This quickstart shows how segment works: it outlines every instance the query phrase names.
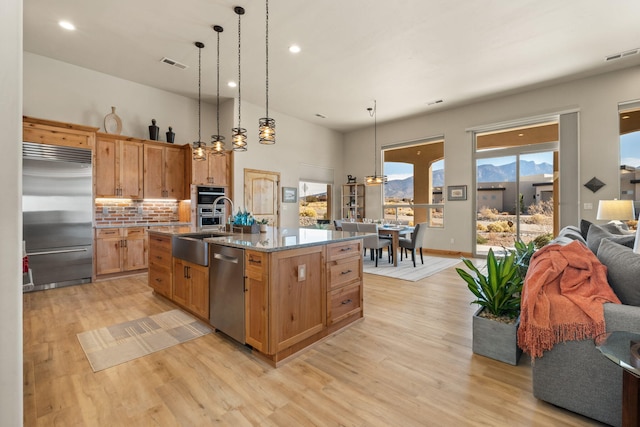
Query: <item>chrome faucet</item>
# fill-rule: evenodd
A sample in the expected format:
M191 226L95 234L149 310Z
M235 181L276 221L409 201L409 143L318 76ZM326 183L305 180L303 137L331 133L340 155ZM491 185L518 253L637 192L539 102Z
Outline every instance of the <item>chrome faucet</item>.
M212 212L215 212L215 208L216 206L220 200L226 200L229 202L230 206L230 212L232 216L234 211L234 206L233 202L229 197L225 196L219 196L213 201L212 206ZM221 224L221 228L224 228L224 224Z

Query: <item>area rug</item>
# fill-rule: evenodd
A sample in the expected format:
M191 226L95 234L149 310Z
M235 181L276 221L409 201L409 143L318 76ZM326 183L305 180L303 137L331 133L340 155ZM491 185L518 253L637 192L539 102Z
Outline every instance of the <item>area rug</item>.
M430 256L424 255L424 264L421 264L419 256L417 254L416 265L414 268L410 255L402 261L398 260L398 266L394 268L393 263L389 263L385 252L378 262L378 267L375 267L375 261L371 261L368 252L364 258L363 269L365 273L379 275L409 281L417 281L430 276L455 265L461 262L461 258L453 258Z
M210 333L212 329L179 309L169 311L130 321L77 334L78 339L94 372L97 372L178 344Z

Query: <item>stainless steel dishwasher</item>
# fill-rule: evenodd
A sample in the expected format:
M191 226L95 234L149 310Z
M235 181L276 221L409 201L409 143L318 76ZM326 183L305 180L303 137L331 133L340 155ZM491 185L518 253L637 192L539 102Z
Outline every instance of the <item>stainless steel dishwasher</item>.
M210 244L210 322L212 326L240 343L245 344L245 317L244 250L214 244Z

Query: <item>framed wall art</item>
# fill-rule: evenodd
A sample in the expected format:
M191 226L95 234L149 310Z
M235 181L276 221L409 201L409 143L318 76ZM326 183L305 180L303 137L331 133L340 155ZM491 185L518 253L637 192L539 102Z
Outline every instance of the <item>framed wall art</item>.
M283 203L297 203L297 188L293 187L283 187L282 190L282 199Z
M467 185L458 185L456 186L448 186L447 189L448 190L447 195L447 200L450 201L467 200Z

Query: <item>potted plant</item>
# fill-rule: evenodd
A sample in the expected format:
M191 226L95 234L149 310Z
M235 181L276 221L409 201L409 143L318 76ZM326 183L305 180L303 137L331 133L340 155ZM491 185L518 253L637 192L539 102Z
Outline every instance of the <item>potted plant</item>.
M523 351L517 347L517 329L519 322L520 305L523 280L518 262L517 251L508 251L503 258L497 258L491 248L487 257L486 274L482 273L469 259L463 258L464 264L474 275L461 268L456 268L457 272L466 283L476 299L471 302L480 305L473 318L473 352L488 357L516 366Z
M256 221L259 226L259 231L265 233L263 232L267 232L268 219L264 218Z

